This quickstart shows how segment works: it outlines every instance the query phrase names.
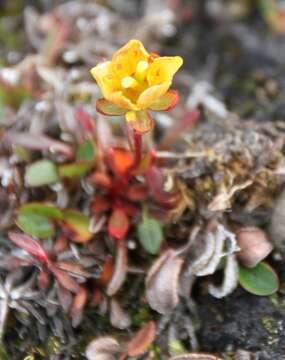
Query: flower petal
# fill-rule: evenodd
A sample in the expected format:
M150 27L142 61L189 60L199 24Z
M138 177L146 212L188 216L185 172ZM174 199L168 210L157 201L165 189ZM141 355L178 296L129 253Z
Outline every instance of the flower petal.
M159 57L154 59L149 68L149 70L147 76L148 84L151 85L155 85L160 84L164 82L170 82L171 84L174 75L182 65L183 64L183 60L182 58L178 56L173 56L175 57Z
M111 62L109 61L105 61L107 62L100 63L94 67L90 70L91 74L95 79L102 92L104 97L107 99L109 99L111 93L118 90L120 87L118 80L113 76L111 66Z
M163 83L156 85L150 87L141 93L138 99L137 104L139 109L145 109L149 107L159 98L166 93L169 88L171 84L171 82L163 82Z
M167 111L175 107L179 99L179 95L177 91L173 90L170 90L165 93L165 94L158 98L155 102L151 104L150 109L154 111Z
M104 115L114 116L119 115L123 115L128 111L125 109L123 109L114 104L107 100L103 98L99 99L98 99L96 103L96 110L100 113Z
M126 119L129 125L130 124L133 128L133 129L140 133L144 133L148 132L153 129L154 124L153 120L149 112L145 111L141 111L133 112L135 111L131 111L126 114Z
M139 110L137 106L128 98L124 95L122 91L117 91L109 95L108 99L107 97L106 99L121 108L131 110Z
M112 69L113 73L121 79L123 77L132 75L135 72L137 63L141 60L148 61L149 55L145 49L142 43L138 40L131 40L124 46L116 52L114 54L112 60Z

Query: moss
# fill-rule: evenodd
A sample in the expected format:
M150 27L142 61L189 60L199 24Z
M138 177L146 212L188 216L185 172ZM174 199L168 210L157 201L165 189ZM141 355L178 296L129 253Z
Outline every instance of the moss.
M60 340L58 338L54 336L50 336L47 343L47 351L48 355L56 355L60 353L61 345Z
M168 346L169 348L170 353L174 355L178 355L182 354L186 352L186 350L181 342L177 339L170 341Z
M234 352L235 351L229 350L227 351L226 352L224 358L224 360L233 360Z
M9 357L4 347L0 346L0 359L3 360L9 360Z
M267 339L267 344L271 346L279 342L279 338L278 333L279 333L278 329L278 325L276 320L272 317L268 316L263 316L265 317L262 317L261 321L264 327L269 334L269 335Z
M150 359L155 360L161 360L162 356L161 358L161 349L158 345L154 344L152 344L150 348L149 357Z
M131 317L133 325L140 327L142 324L151 319L151 316L150 311L148 306L143 306L145 307L141 307L133 314L131 314Z
M266 330L269 334L273 334L276 333L277 328L275 322L275 321L272 317L268 316L263 316L261 319L262 324Z

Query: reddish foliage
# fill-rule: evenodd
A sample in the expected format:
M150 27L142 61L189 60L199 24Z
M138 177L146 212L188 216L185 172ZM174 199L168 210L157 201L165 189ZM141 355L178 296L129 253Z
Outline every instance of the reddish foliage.
M49 259L47 254L43 248L40 244L40 243L33 239L31 236L24 234L12 232L9 232L9 237L13 243L27 252L31 255L35 257L41 262L47 264L49 263Z
M129 356L138 356L144 353L152 343L154 341L156 332L156 326L154 321L149 321L151 322L146 323L134 336L129 342L127 346Z
M125 212L121 209L115 209L112 213L109 219L108 226L108 231L111 236L117 239L121 239L125 238L129 228L129 220Z

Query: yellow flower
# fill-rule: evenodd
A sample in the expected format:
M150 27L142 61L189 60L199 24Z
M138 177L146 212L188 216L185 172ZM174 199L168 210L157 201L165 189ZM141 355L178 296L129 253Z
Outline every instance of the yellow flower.
M97 101L97 110L104 114L113 115L125 115L127 121L131 123L135 129L141 132L149 131L152 126L152 120L149 114L146 110L148 109L157 111L166 110L175 106L178 100L178 95L176 91L169 90L174 75L181 66L183 62L182 58L178 56L170 57L160 57L155 54L149 54L145 49L142 43L137 40L130 40L126 45L113 54L112 60L101 63L91 69L91 74L96 80L103 94L104 98Z

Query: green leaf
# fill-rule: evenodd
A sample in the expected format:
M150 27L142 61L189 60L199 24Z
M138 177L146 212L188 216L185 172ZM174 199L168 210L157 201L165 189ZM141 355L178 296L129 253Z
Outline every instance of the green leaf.
M84 176L94 165L94 163L89 161L79 161L70 164L66 164L59 166L59 173L60 177L65 178L78 178Z
M279 287L279 281L278 277L276 273L268 264L264 262L260 262L258 265L253 268L247 268L240 265L239 268L239 280L240 284L244 289L253 294L261 296L271 295L277 291Z
M64 217L61 210L49 204L37 202L31 202L33 203L28 203L18 208L18 214L21 215L32 214L36 214L50 218L60 219Z
M96 110L100 113L104 115L114 116L123 115L128 111L128 110L121 108L114 104L103 98L99 99L98 99L96 103Z
M161 244L163 240L163 233L161 224L155 219L151 217L150 217L145 213L144 212L141 223L138 226L138 234L139 240L144 249L148 252L152 254L157 254L160 248Z
M68 237L72 240L79 243L83 243L88 241L92 238L93 234L89 231L89 228L90 222L88 217L80 212L75 210L67 210L63 211L64 218L63 220L64 230Z
M53 225L47 217L39 214L33 213L21 213L23 214L19 214L17 218L16 223L24 232L30 235L42 238L46 238L50 237L54 235L54 227Z
M95 156L95 144L93 140L89 139L87 139L81 143L77 151L76 156L76 160L79 161L93 161Z
M57 168L55 164L52 161L48 160L40 160L36 162L35 162L28 167L25 174L25 181L27 185L27 186L34 187L40 186L47 185L57 182L59 179Z

